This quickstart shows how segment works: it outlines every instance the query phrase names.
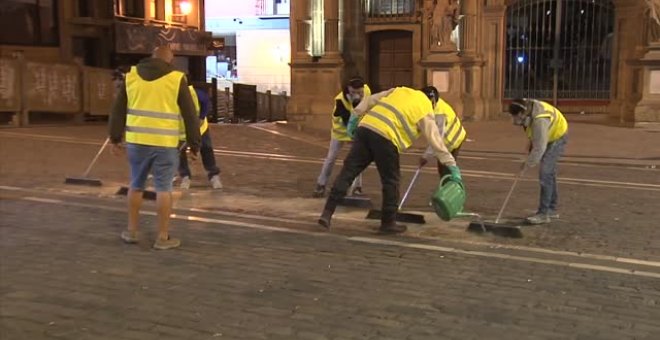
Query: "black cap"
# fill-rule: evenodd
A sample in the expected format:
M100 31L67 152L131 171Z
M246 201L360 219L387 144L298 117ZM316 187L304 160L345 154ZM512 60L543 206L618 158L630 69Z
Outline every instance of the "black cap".
M518 98L513 100L509 106L509 113L512 115L517 115L526 111L527 109L527 100L523 98Z
M420 91L421 91L433 102L437 101L439 97L439 91L433 86L426 86L420 89Z
M351 78L348 80L348 86L355 89L360 89L364 87L365 83L363 79L364 78L358 77L360 76L356 76Z

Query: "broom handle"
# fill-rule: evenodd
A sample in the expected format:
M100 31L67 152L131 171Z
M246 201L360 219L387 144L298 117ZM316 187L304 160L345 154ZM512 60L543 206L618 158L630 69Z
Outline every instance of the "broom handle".
M417 178L420 173L421 169L421 167L418 167L404 195L399 204L398 209L398 210L402 210L401 209L409 194Z
M495 221L495 223L499 223L499 221L508 202L513 192L518 181L522 175L521 171L516 177L508 193L500 210Z
M109 141L109 136L105 141L100 149L92 161L87 168L83 175L83 177L87 177L96 161L98 160L99 156L100 156L107 145Z

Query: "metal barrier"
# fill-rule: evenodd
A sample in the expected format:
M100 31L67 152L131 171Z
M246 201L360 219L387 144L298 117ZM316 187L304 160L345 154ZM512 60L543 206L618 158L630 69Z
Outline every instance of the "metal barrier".
M275 121L287 119L287 106L289 98L286 93L278 94L273 94L270 90L264 93L256 91L256 87L252 85L238 84L233 84L244 90L237 93L235 86L233 90L226 86L223 90L218 91L217 103L218 111L218 122L229 123L257 122L262 121Z
M11 126L29 126L31 114L53 113L70 115L77 122L82 122L86 114L93 116L107 116L110 112L111 105L114 98L115 88L112 78L112 70L80 66L75 64L45 63L27 61L21 58L17 59L1 58L0 63L0 112L11 114Z
M606 100L610 99L610 88L611 62L614 21L614 8L611 0L522 0L507 9L505 84L505 98L529 97L557 101L561 99Z

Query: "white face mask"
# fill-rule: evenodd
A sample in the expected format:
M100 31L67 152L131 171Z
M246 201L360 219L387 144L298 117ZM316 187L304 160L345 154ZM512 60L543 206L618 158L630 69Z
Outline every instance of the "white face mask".
M528 115L519 114L514 116L513 117L513 124L515 125L528 127L531 120L531 117Z
M347 97L350 102L354 104L360 102L362 98L359 94L348 94Z

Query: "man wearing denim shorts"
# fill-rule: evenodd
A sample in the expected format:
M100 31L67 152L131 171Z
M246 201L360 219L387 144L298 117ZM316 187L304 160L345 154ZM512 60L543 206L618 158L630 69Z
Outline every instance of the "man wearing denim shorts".
M197 154L201 140L198 120L185 75L171 65L174 56L169 47L163 46L155 49L152 57L143 60L129 71L115 101L109 124L109 131L113 154L118 154L121 150L122 135L125 131L126 147L130 168L131 181L128 196L128 228L121 233L121 239L128 243L137 243L139 215L145 183L149 174L153 174L153 180L157 195L157 212L158 236L153 247L162 250L180 246L180 240L170 237L168 231L172 202L172 179L176 172L178 164L179 120L183 119L185 125L186 139L193 155Z

